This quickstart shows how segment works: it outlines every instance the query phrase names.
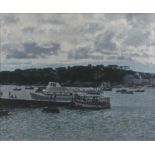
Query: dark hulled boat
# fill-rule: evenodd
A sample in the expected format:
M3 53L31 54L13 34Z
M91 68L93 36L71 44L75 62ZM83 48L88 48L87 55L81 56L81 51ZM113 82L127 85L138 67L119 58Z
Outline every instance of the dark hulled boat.
M59 109L58 108L50 107L44 107L42 110L42 112L53 113L59 113Z
M29 90L33 90L35 88L31 86L29 87L25 87L25 89Z
M21 88L15 88L12 90L17 91L21 91Z

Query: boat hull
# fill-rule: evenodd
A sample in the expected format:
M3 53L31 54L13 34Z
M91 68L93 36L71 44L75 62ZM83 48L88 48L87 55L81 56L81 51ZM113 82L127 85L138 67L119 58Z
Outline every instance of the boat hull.
M110 109L111 108L110 104L103 107L104 106L100 107L90 106L92 107L84 106L76 105L72 106L68 106L67 108L73 110L79 110L77 109L82 110L97 110Z
M42 111L42 112L53 113L59 113L59 109L51 107L44 107Z
M94 102L90 103L87 103L78 101L74 101L75 106L76 110L77 108L84 109L92 109L96 110L103 109L107 109L111 108L110 102L109 98L105 98L105 101L98 103L92 103Z
M31 97L33 100L46 101L50 101L61 102L59 101L68 102L72 102L73 99L72 95L68 96L55 96L57 97L52 99L52 97L51 99L49 95L45 95L41 93L30 93Z

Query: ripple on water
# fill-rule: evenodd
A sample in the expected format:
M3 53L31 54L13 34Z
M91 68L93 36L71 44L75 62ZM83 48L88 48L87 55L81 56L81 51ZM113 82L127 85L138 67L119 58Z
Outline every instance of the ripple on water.
M93 111L83 110L72 110L60 108L60 113L58 114L45 113L41 112L41 108L28 109L10 109L10 115L5 117L0 117L0 140L155 140L155 99L154 97L155 89L148 89L143 93L137 93L133 95L128 95L115 93L115 91L111 92L106 92L105 95L109 95L111 98L111 102L112 108L108 110ZM19 97L28 96L30 91L26 90L19 92L23 95L18 94ZM10 88L8 85L7 88L3 87L3 91L7 92Z

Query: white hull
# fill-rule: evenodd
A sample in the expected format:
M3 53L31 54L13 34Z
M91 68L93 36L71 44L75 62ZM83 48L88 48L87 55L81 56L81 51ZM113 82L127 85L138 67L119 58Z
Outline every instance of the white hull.
M72 100L72 95L68 96L70 95L60 95L62 96L57 95L56 98L51 98L50 95L45 95L41 93L30 93L32 99L42 101L51 101L60 102L58 101L67 102L72 102L73 98Z

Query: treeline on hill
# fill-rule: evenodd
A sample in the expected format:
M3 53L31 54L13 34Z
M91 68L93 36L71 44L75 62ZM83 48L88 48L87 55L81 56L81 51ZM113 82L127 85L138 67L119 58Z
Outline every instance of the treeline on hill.
M54 68L32 69L27 69L23 70L17 69L14 71L4 71L0 72L0 83L3 84L13 84L26 85L26 84L30 85L34 84L43 85L47 84L50 81L55 81L59 82L63 85L68 86L95 86L99 84L100 82L105 81L113 83L118 83L122 82L124 76L128 74L132 74L135 72L131 70L126 66L108 65L110 66L98 65L94 66L90 65L87 66L75 66L69 67L71 66L65 67L61 67L53 69Z

